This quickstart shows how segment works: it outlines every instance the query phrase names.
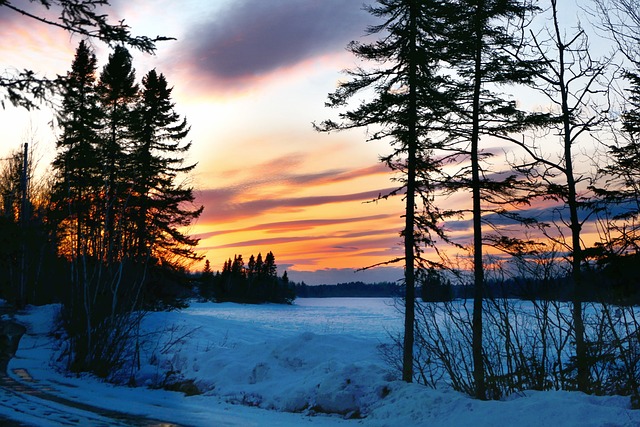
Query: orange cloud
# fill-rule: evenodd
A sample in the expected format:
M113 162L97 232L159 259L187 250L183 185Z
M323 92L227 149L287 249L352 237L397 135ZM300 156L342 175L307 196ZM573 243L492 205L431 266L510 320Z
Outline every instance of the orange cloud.
M298 212L304 208L346 202L364 202L373 200L396 189L394 187L384 189L345 194L333 195L298 197L266 198L244 201L237 201L243 195L236 190L231 189L203 190L197 199L206 206L214 207L203 213L201 220L207 222L221 222L257 216L270 211L287 212Z
M196 237L203 239L220 235L233 233L253 231L261 231L268 233L296 232L310 230L320 227L335 225L341 225L353 223L359 223L368 221L383 220L397 217L397 215L382 214L380 215L373 215L364 217L344 218L320 219L296 220L259 224L243 228L237 229L222 230L209 232L198 235Z

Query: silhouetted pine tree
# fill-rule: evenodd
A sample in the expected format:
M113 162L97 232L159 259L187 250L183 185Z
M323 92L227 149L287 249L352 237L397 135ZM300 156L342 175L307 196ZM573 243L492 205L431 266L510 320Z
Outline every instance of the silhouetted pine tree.
M627 107L622 116L622 130L616 130L616 143L609 147L612 162L602 170L608 177L605 188L595 189L600 207L604 203L607 208L607 216L608 240L597 243L596 254L600 263L614 288L613 293L623 301L639 293L640 289L633 277L638 275L632 269L640 247L640 81L640 74L632 72L624 73L631 84L627 92ZM611 275L611 271L617 272Z
M255 271L257 276L260 277L263 275L263 270L264 262L261 253L258 253L255 263Z
M206 300L211 300L215 298L215 277L212 270L211 271L210 261L206 258L204 268L200 278L199 292L200 296Z
M515 100L508 98L496 89L500 86L531 82L539 72L539 64L535 61L520 60L517 55L522 43L521 27L535 8L526 1L518 0L460 0L455 1L448 17L446 54L446 59L456 76L455 87L457 105L447 131L460 141L463 152L468 152L471 178L449 183L452 188L459 186L472 192L474 295L474 304L472 325L473 333L472 345L475 392L477 398L483 399L487 397L485 383L482 336L484 283L482 220L485 212L484 204L505 213L502 207L509 203L527 203L527 197L513 191L519 186L514 175L497 182L486 178L491 173L481 163L489 155L480 148L480 140L483 135L502 136L522 131L527 124L526 117L517 109Z
M123 363L121 351L132 335L142 307L175 305L186 296L190 285L183 260L199 260L192 249L199 241L182 233L179 228L189 225L203 209L190 209L185 205L193 202L192 189L177 183L176 178L191 171L194 166L183 166L181 157L190 146L181 142L188 132L187 122L176 114L164 76L153 71L143 78L143 91L138 90L130 55L123 46L116 47L95 85L95 57L82 42L70 73L60 115L63 129L55 164L58 175L56 191L60 215L60 231L70 241L59 251L70 260L74 285L73 296L64 304L71 344L70 362L74 370L90 370L106 377L113 367Z
M193 189L179 182L178 178L192 171L196 164L184 165L184 156L192 144L183 142L189 131L186 119L180 117L175 111L171 96L171 89L163 75L152 70L143 78L141 97L134 111L133 140L132 152L128 160L131 170L130 175L129 220L133 222L134 227L131 251L134 259L147 260L151 257L162 260L163 264L172 264L179 268L185 260L195 260L202 259L193 250L199 240L182 233L179 228L188 225L201 214L203 207L189 208L194 201Z
M56 238L46 218L49 211L49 188L46 192L33 180L34 172L33 154L26 144L22 149L13 151L1 162L0 173L0 258L0 295L18 308L22 308L27 304L47 303L51 301L52 291L62 281L68 284L68 276L62 277L57 282L51 275L53 271L49 268L56 255Z
M84 41L79 44L71 69L64 78L65 81L62 106L58 113L58 121L62 132L57 141L57 154L52 165L56 175L53 199L58 211L59 225L60 232L64 234L60 238L64 246L62 252L76 260L87 255L95 255L95 246L100 233L96 219L99 208L99 192L102 184L101 171L97 150L101 142L101 133L104 114L98 102L96 90L96 57ZM83 274L82 268L78 265L74 270L73 282L77 283Z
M623 115L623 123L624 129L631 137L638 147L640 145L640 69L635 72L628 71L625 76L631 83L628 100L629 106Z
M57 154L53 164L56 175L53 191L53 204L55 208L55 221L60 242L59 253L67 258L70 264L70 292L61 296L64 302L64 316L72 350L69 359L70 365L81 370L90 366L96 343L93 334L94 329L105 318L94 310L95 300L90 296L97 295L100 288L94 269L101 252L102 237L103 199L100 195L103 183L97 150L102 141L101 136L103 114L96 90L96 57L85 42L80 42L71 69L65 77L62 107L57 114L62 132L57 142Z
M270 251L269 251L266 256L263 268L264 275L268 277L276 277L277 275L277 266L275 262L275 258L274 254Z
M252 280L256 274L256 261L254 255L252 254L249 259L248 263L247 264L247 274L249 279Z
M252 254L249 261L257 259L254 263L261 266L260 271L256 268L252 274L249 266L245 266L242 255L236 255L233 260L224 261L222 273L213 278L213 287L215 294L215 300L219 302L229 301L245 303L262 303L266 302L290 304L296 297L294 284L290 283L286 271L282 278L278 277L274 254L270 251L265 258L264 264L260 253L256 259Z
M389 262L405 261L405 314L402 380L409 382L413 381L413 354L414 332L415 270L429 263L420 256L425 247L433 247L436 238L447 240L440 226L442 216L432 197L437 186L442 167L447 160L446 154L440 157L434 152L443 148L444 141L433 130L442 129L441 120L450 110L446 74L438 74L448 42L443 37L448 17L453 17L447 1L391 0L378 0L377 5L367 8L372 15L382 20L382 24L369 28L369 34L379 34L381 39L371 43L352 42L348 48L355 56L373 64L372 69L359 68L347 71L351 80L341 83L337 91L329 95L328 107L345 107L354 96L364 90L374 90L371 98L340 115L342 122L326 121L316 128L325 132L362 127L373 128L369 140L389 140L394 153L382 159L392 170L400 172L402 186L391 194L405 193L404 257ZM418 212L418 202L422 202L422 211Z
M98 151L104 183L104 229L103 256L107 264L112 264L124 257L124 245L131 244L122 240L128 224L123 217L129 201L127 197L129 191L127 187L130 182L128 178L132 172L130 163L127 162L126 153L131 149L132 139L132 128L134 119L133 108L138 98L138 87L135 81L135 71L132 64L132 57L124 46L116 46L102 70L97 88L105 115L103 142Z

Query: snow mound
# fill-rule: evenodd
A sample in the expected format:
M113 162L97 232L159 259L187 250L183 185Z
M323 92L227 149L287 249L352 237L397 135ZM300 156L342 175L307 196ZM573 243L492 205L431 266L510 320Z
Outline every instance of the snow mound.
M227 402L291 412L309 411L355 416L361 416L367 413L369 407L380 399L380 392L389 377L387 369L371 362L371 354L376 354L376 344L353 336L331 335L320 335L309 331L281 338L273 337L262 340L249 340L248 336L230 337L221 345L210 345L207 351L193 352L191 347L183 347L171 355L170 365L179 366L181 377L196 379L196 385L205 395L221 397Z

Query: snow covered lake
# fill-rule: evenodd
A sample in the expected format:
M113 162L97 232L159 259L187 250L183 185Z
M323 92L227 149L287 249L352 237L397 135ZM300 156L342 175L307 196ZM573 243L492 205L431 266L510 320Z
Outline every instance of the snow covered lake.
M388 334L401 331L402 316L390 299L330 298L325 299L297 299L292 306L195 303L185 310L149 314L143 325L147 338L141 353L142 368L136 377L139 387L113 386L88 376L67 376L53 367L60 348L48 334L55 314L56 306L32 308L18 319L29 325L29 334L23 338L16 358L10 362L9 369L27 369L36 381L64 397L107 408L190 426L404 426L562 426L640 426L640 412L629 409L629 397L596 397L573 392L525 392L501 401L481 402L450 390L437 390L398 381L398 374L382 360L380 346L391 341ZM181 393L146 388L161 381L168 370L174 371L178 377L195 382L203 394L188 397ZM0 406L0 415L12 416L11 399L7 397ZM26 420L31 425L56 426L52 421L40 422L37 414Z
M239 310L237 304L225 303L215 305L194 303L187 311L190 315L201 315L223 320L232 320L254 325L283 333L295 333L303 331L319 334L349 334L357 336L388 340L390 333L397 333L403 330L403 314L396 308L394 300L390 298L297 298L293 305L282 305L270 304L250 306L245 306L247 310Z

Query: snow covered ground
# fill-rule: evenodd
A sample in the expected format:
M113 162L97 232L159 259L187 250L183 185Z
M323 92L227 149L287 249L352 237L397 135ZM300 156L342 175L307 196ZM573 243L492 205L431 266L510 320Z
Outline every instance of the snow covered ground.
M157 384L161 372L172 369L183 379L193 379L203 394L189 397L177 392L108 385L88 376L69 378L52 368L57 349L49 334L57 306L32 308L18 319L29 325L29 335L23 337L18 353L9 366L9 372L25 368L39 384L66 398L97 406L190 426L472 426L640 426L640 411L629 410L629 399L625 397L596 397L574 392L526 392L503 401L480 402L450 390L437 390L400 382L381 359L380 346L390 342L389 335L402 329L402 318L388 299L298 299L293 306L195 303L181 311L151 314L145 321L145 330L163 332L149 335L142 357L143 368L136 378L140 384ZM56 412L55 405L31 399L27 404L21 398L3 392L0 396L0 416L16 417L31 425L69 425L68 419L58 420L46 415ZM74 415L80 425L105 425L104 419L79 411ZM31 412L15 412L26 405L33 408Z

